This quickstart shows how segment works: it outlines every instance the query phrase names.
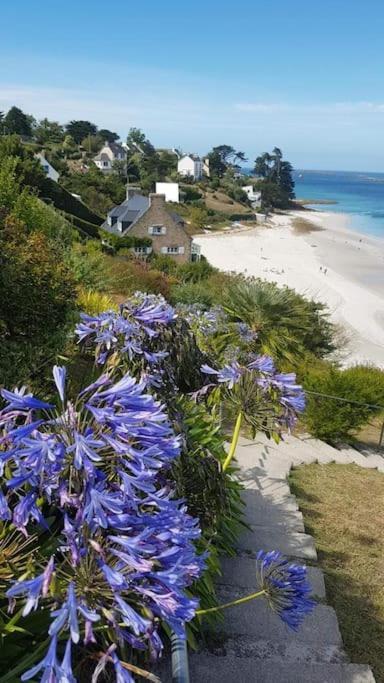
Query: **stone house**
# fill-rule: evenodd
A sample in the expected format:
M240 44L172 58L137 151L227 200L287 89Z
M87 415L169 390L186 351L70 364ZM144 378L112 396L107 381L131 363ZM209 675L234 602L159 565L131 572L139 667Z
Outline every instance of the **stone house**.
M113 165L115 161L121 161L125 162L127 158L127 152L121 144L106 141L104 145L98 154L93 158L94 162L99 169L104 173L110 173L113 169Z
M142 238L150 238L152 242L152 247L136 247L131 250L139 257L146 258L151 252L168 255L181 263L200 259L199 247L193 243L193 238L187 233L184 219L169 209L166 204L164 195L152 193L147 197L140 194L137 188L127 188L127 197L123 203L111 209L101 228L106 231L115 235L122 236L130 235Z

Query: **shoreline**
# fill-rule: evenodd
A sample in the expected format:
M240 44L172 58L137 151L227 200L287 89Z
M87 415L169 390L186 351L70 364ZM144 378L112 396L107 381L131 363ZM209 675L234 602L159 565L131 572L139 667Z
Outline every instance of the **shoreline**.
M349 226L349 215L330 211L316 211L307 209L272 215L267 222L257 227L233 234L229 231L214 234L196 235L195 240L210 263L224 271L232 271L258 277L291 287L308 298L312 298L328 305L332 319L344 329L349 340L347 349L343 353L342 364L346 366L358 363L372 363L384 368L384 239L357 232ZM304 219L318 227L314 231L301 234L295 232L293 225L296 218Z

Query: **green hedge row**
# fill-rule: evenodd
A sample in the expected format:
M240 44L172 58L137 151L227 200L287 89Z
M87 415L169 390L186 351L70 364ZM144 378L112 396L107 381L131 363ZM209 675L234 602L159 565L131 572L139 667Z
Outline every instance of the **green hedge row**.
M50 199L56 208L61 210L95 226L100 226L104 219L92 211L84 204L80 201L73 197L71 193L61 186L48 178L45 178L39 187L41 199Z
M94 224L84 220L72 214L68 213L67 214L64 210L63 214L66 219L76 228L89 237L96 239L100 239L100 231L98 227Z

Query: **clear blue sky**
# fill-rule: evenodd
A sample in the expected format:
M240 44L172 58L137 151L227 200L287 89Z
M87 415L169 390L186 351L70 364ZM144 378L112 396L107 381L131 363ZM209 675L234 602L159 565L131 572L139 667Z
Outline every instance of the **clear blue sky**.
M226 143L244 151L252 162L257 154L278 145L297 167L384 171L384 55L383 44L384 4L382 0L299 0L181 1L83 0L2 0L0 46L0 111L15 104L38 117L46 116L65 122L73 118L85 118L117 131L124 137L131 126L142 127L156 146L180 146L186 151L204 152L214 145Z

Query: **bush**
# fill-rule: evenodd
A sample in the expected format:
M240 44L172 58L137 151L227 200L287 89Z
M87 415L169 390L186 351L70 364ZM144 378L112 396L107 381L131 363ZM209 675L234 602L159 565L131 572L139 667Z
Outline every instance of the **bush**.
M89 208L82 202L73 197L72 194L63 187L48 178L44 178L39 187L40 194L43 199L50 199L53 203L55 207L82 220L92 224L99 227L103 221L103 219Z
M257 279L233 278L232 284L224 291L223 306L232 321L245 322L257 333L260 352L269 354L277 361L297 362L309 352L320 358L334 351L334 326L330 323L326 309L322 304L308 300L287 287L280 287L276 284Z
M116 295L123 300L129 295L138 290L156 294L161 294L167 298L170 296L171 288L177 280L155 269L151 269L150 264L133 259L113 257L108 256L105 261L106 265L106 273L109 283L108 288L110 293Z
M307 406L304 418L308 430L316 437L327 441L334 442L351 439L355 431L368 422L370 418L381 413L382 409L373 406L384 406L384 372L377 368L369 366L357 366L341 370L327 363L321 363L307 368L300 377L306 390L350 400L370 405L359 405L307 394Z
M81 311L90 315L97 315L104 311L118 308L110 297L104 294L90 290L81 289L78 295L77 303L79 308Z
M0 232L0 375L2 384L11 385L40 377L45 367L54 361L57 353L63 348L69 323L73 320L76 296L75 283L71 272L56 247L43 233L38 231L30 232L24 224L11 217L7 217Z
M215 296L213 291L207 285L207 281L200 281L196 282L188 282L174 286L171 292L170 299L172 303L193 304L198 304L204 308L209 308L213 306L215 302Z
M198 282L202 280L205 280L214 273L217 272L215 268L209 264L205 257L202 257L200 261L191 262L180 265L177 269L177 276L184 282Z

